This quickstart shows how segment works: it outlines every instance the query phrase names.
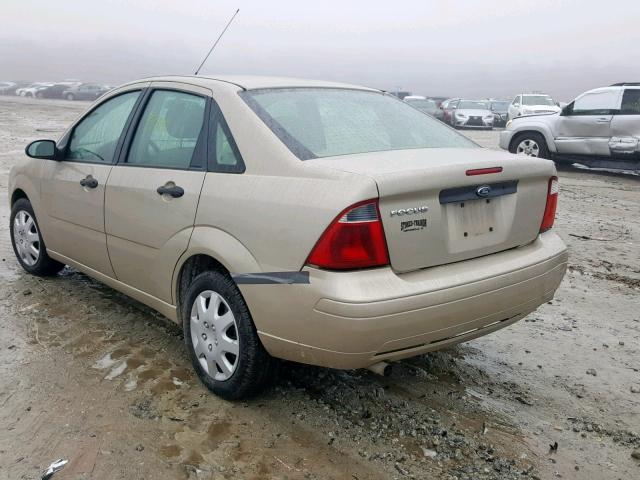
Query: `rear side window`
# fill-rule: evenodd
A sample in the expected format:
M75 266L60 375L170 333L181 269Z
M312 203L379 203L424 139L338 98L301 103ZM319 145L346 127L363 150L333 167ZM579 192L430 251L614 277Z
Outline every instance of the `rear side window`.
M182 169L190 168L198 142L202 135L206 103L205 98L187 93L175 91L156 90L152 94L141 117L125 163L133 165Z
M640 89L628 89L625 90L622 98L622 102L620 112L621 115L640 115Z
M213 102L211 110L211 115L209 139L209 171L231 173L241 173L245 171L245 166L241 155L229 128L219 107Z
M321 88L293 88L252 90L239 93L247 103L286 146L301 160L332 156L406 149L477 147L475 143L436 120L411 107L402 101L382 93L356 90Z
M91 112L74 128L67 152L66 159L76 161L82 161L94 163L112 163L117 145L125 125L140 94L139 90L122 94L103 103Z

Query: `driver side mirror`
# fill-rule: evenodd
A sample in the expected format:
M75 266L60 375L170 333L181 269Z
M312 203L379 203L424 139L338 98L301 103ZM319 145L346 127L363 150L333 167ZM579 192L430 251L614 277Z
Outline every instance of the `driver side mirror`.
M569 116L572 114L573 110L573 103L569 103L562 108L560 114L562 116Z
M33 142L32 142L26 147L25 151L26 155L32 158L41 159L49 159L54 160L57 158L58 150L55 141L51 140L38 140Z

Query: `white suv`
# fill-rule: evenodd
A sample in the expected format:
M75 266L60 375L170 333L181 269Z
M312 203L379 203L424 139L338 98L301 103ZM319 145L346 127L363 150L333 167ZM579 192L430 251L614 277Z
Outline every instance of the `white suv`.
M560 111L560 107L556 103L550 95L542 94L518 94L508 108L508 118L513 119L521 116L532 115L547 113L556 113Z

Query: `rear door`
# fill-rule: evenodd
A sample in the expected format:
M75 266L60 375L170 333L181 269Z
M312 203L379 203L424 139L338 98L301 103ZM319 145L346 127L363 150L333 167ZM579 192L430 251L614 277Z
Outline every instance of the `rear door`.
M187 248L206 171L207 131L211 91L202 88L169 82L154 82L147 93L133 127L125 139L123 151L109 178L105 195L105 224L109 254L118 280L137 289L168 302L172 300L171 289L172 273L179 257Z
M140 87L111 97L89 112L59 144L65 152L65 158L61 161L43 161L43 173L41 183L41 192L45 213L47 248L108 276L114 276L107 252L104 225L104 196L106 183L124 136L125 126L131 120L141 93Z
M611 135L611 124L613 113L620 108L621 96L621 89L603 89L589 92L579 97L562 112L558 120L554 134L556 147L559 153L567 154L601 156L610 156L609 143Z
M640 88L628 88L624 90L620 110L613 117L611 125L611 134L612 138L610 144L611 151L616 154L629 155L640 152Z

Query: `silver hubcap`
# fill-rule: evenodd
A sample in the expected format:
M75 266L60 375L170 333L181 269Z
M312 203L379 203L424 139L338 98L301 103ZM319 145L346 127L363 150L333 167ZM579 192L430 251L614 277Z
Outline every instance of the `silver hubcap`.
M192 305L190 323L192 344L196 355L204 371L215 380L222 381L229 379L233 374L238 364L239 346L238 332L235 318L229 306L222 296L215 292L208 290L199 294Z
M539 155L539 146L535 140L529 139L525 139L519 143L516 154L524 154L529 156L538 157Z
M13 233L14 241L18 255L25 265L32 266L38 261L40 254L40 239L36 224L33 218L28 212L22 210L17 213L14 219L13 226Z

